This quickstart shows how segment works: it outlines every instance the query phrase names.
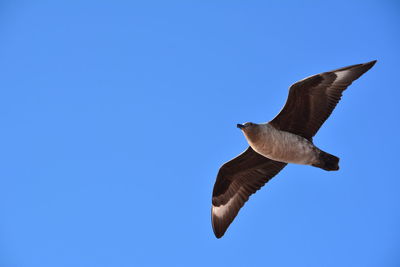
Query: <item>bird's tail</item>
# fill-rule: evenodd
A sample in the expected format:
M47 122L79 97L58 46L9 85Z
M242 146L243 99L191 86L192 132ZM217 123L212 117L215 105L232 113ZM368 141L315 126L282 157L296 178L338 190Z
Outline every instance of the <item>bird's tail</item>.
M313 166L318 167L328 171L334 171L339 170L339 158L335 156L330 154L323 151L320 151L319 156L319 162Z

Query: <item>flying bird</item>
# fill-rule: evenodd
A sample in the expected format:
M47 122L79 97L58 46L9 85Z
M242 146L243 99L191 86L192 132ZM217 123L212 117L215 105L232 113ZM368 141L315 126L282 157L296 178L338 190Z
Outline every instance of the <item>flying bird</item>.
M220 167L213 190L212 199L212 225L215 236L221 239L241 208L248 199L267 182L276 175L289 163L309 165L329 171L335 171L339 169L339 158L324 151L315 146L312 139L322 125L330 115L341 98L343 91L355 80L370 69L376 62L376 60L367 63L354 65L314 75L297 82L290 87L288 98L283 108L277 116L269 122L260 124L249 122L236 125L242 131L249 145L245 151L235 158L227 162Z

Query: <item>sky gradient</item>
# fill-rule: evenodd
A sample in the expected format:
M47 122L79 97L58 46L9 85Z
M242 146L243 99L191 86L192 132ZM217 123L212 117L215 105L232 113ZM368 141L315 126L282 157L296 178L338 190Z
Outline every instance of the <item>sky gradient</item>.
M400 4L395 1L339 1L334 2L246 1L122 1L113 4L101 1L1 1L0 7L0 266L13 267L220 266L353 266L400 266L400 232L399 121ZM318 147L341 158L339 172L328 172L308 166L289 165L248 201L222 239L217 240L212 233L210 214L212 189L219 166L242 152L248 145L235 124L248 121L264 122L273 118L284 105L290 84L310 75L375 59L379 60L372 69L349 87L336 109L313 140Z

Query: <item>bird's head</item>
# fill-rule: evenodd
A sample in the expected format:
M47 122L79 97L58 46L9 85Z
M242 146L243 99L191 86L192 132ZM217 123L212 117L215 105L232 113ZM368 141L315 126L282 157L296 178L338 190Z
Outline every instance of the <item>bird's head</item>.
M255 123L249 122L247 122L243 124L237 124L237 128L241 129L247 139L252 141L256 141L258 138L260 130L260 125Z
M237 124L237 128L241 129L241 130L246 132L248 131L257 130L260 125L256 123L251 122L247 122L243 124Z
M243 124L237 124L237 128L241 129L243 131L249 130L249 129L255 125L255 124L251 122L247 122Z

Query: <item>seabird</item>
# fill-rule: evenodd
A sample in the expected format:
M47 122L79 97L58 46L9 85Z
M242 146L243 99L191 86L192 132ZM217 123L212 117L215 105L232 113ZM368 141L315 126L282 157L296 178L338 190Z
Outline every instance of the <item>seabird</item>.
M275 118L269 122L260 124L249 122L236 125L242 131L249 145L243 153L222 165L219 170L213 190L212 199L212 225L215 236L221 238L238 213L241 208L248 199L253 194L278 173L289 163L309 165L329 171L335 171L339 169L339 158L323 151L313 144L312 138L330 115L341 98L343 91L355 80L370 69L376 62L376 60L367 63L354 65L314 75L297 82L290 87L287 101L283 108Z

